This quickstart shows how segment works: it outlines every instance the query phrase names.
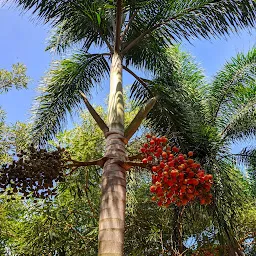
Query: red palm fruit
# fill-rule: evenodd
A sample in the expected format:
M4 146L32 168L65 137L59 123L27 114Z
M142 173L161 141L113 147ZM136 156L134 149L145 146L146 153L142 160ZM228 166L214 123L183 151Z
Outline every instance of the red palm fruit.
M192 184L196 186L199 184L199 180L195 178L191 180L194 182Z
M179 208L182 204L181 201L177 201L176 204Z
M183 194L186 190L187 186L186 185L182 185L180 189L180 190Z
M157 181L155 185L158 187L162 186L161 185L161 182L158 181L158 183Z
M154 156L157 158L159 158L161 154L157 152L153 154L155 155Z
M162 149L163 148L159 147L157 148L157 152L162 153Z
M189 151L188 154L189 157L192 157L194 155L193 151Z
M146 134L146 138L151 138L152 136L150 134Z
M183 154L179 154L178 157L179 160L181 161L185 159Z
M168 180L167 176L168 178L168 171L166 176L164 176L163 181L166 185L168 181Z
M199 178L200 182L200 183L204 183L205 181L204 175L203 177L201 177Z
M162 137L161 140L163 144L166 144L168 140L166 137Z
M145 159L142 159L142 163L147 164L148 163L148 159L147 158L143 158Z
M171 200L169 199L166 200L166 204L167 208L171 203Z
M189 179L190 178L193 178L195 175L196 174L192 171L191 170L188 174Z
M185 164L182 164L178 166L179 171L180 170L183 170L185 166L183 165Z
M142 148L140 149L142 153L145 153L146 151L146 149L144 148Z
M181 150L175 146L172 148L173 153L174 152L177 153Z
M170 150L166 150L167 155L169 156L171 153L171 151Z
M171 147L170 146L166 146L166 150L171 150Z
M153 141L152 139L150 142L150 145L154 145L155 143L154 139Z
M156 186L152 185L150 188L150 192L154 193L155 191L156 193L156 188L157 190Z
M174 159L174 155L173 154L169 154L168 162L169 161L170 161Z
M160 140L159 138L156 138L155 141L157 145L159 145L161 141Z
M201 169L197 174L198 177L200 178L204 177L204 173Z
M154 172L157 172L158 170L157 166L152 166L151 170Z
M187 164L192 165L194 162L194 160L192 159L188 159L187 162Z
M205 176L205 180L212 180L213 178L214 177L210 174L209 174Z
M165 163L164 162L160 162L160 168L164 168L165 167Z
M167 158L167 153L166 152L162 152L162 156L163 158Z
M170 173L172 177L177 177L178 173L179 173L178 170L174 169L176 170L172 170Z
M189 200L193 200L194 198L194 194L192 193L188 194L187 193L187 197Z
M188 184L188 179L184 179L183 184Z
M171 187L171 191L177 191L179 188L180 187L176 184L175 184Z
M151 199L152 201L156 201L157 199L156 195L155 197L154 195Z
M147 157L148 162L149 161L152 161L153 159L153 157L151 155Z
M163 175L167 177L168 175L168 171L164 171L163 174Z
M203 205L206 203L205 199L203 198L200 199L200 204Z
M157 175L154 175L153 173L152 177L152 181L157 179Z
M187 184L193 184L193 180L192 179L188 179Z
M175 163L174 161L169 161L168 164L169 167L174 167Z
M148 148L149 146L148 142L147 144L146 142L143 146L144 148Z
M191 163L191 167L194 169L197 169L198 164L197 163L193 163L192 165Z
M167 198L171 198L173 195L173 193L171 191L167 193L166 196Z
M162 191L158 192L157 191L157 195L158 197L162 197L164 194L164 192Z
M162 201L158 201L158 203L157 203L159 207L161 207L163 203Z
M188 199L187 198L183 198L181 201L182 206L183 205L186 205L188 203Z
M192 194L194 193L194 190L192 189L187 189L187 193Z
M167 183L167 184L170 188L173 184L172 180L168 180Z
M182 172L180 172L179 175L178 175L180 180L183 180L184 178L184 173Z
M196 189L194 192L195 197L196 196L200 195L199 194L199 193Z
M156 140L156 136L152 136L152 138L151 136L152 140Z
M149 150L150 152L154 152L155 150L155 148L154 147L150 147Z
M207 184L204 184L204 190L205 188L206 192L209 192L211 188L211 186Z
M165 171L169 171L170 167L167 165L165 165L164 170Z
M186 172L188 172L188 173L192 171L191 168L186 168Z

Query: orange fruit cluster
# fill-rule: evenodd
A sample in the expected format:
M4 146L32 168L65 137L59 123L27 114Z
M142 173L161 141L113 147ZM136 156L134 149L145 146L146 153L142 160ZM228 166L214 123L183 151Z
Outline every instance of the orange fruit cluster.
M179 206L185 205L198 198L202 205L211 203L212 199L212 195L210 191L213 182L213 178L211 174L206 174L199 163L195 162L191 157L195 154L190 150L187 155L180 153L180 149L175 146L172 147L168 145L168 141L166 137L158 138L149 134L147 136L147 143L145 143L141 149L141 151L144 156L142 162L151 166L152 174L152 186L150 187L150 191L155 194L152 198L153 201L157 201L158 205L168 207L172 202Z

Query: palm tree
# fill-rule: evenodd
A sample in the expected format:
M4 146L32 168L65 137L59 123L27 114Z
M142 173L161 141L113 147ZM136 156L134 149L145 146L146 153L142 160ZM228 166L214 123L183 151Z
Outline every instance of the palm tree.
M173 73L167 67L160 76L151 81L147 81L147 90L136 81L133 85L132 90L133 96L139 106L151 97L147 93L148 89L152 92L157 91L162 103L157 102L147 118L152 131L159 134L165 134L173 141L181 147L184 152L191 150L195 151L198 159L206 170L214 175L215 183L213 189L214 198L213 204L204 211L196 205L186 208L187 214L199 220L205 214L211 216L213 223L217 228L219 237L216 239L222 244L228 244L232 256L235 252L243 255L238 243L240 230L234 230L241 214L240 210L248 195L242 175L235 166L236 161L254 166L256 146L243 148L239 154L232 154L231 149L232 143L239 142L249 143L249 140L256 138L256 86L255 82L256 74L256 48L254 47L245 54L241 53L231 59L216 75L211 82L207 83L202 71L188 54L180 52L177 47L169 50L177 68ZM177 248L178 241L174 241L174 248ZM179 83L178 90L172 88ZM145 96L139 98L139 94ZM177 209L179 215L181 210Z
M134 121L127 131L124 131L124 110L122 73L123 69L133 75L140 84L146 86L145 80L138 77L129 67L148 70L155 74L159 73L166 65L172 66L165 54L165 48L177 41L198 38L220 37L244 27L252 27L255 21L256 11L256 3L252 0L196 0L190 1L122 0L111 1L103 0L92 1L86 0L15 0L15 2L25 10L31 9L43 22L50 22L55 30L50 42L48 49L54 49L61 53L73 45L81 44L81 50L70 59L57 62L47 76L44 82L47 86L42 95L38 98L39 106L35 111L34 136L41 144L54 136L62 127L67 112L79 106L82 100L80 91L88 95L92 86L101 82L106 76L110 75L110 85L108 109L108 127L93 110L86 99L84 99L98 121L106 137L106 151L103 166L101 205L99 227L99 246L98 255L123 255L126 190L126 170L120 163L127 161L125 145L155 101L153 99L150 104ZM94 44L100 50L95 54L89 53Z

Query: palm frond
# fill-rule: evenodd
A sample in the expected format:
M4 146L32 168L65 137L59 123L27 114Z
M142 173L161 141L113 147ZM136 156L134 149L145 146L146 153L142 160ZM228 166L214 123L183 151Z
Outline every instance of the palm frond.
M138 10L138 12L127 34L124 51L126 53L140 42L146 41L148 36L153 33L157 33L160 37L164 37L166 41L178 42L184 39L189 40L202 37L208 39L212 37L218 37L228 35L232 32L238 32L239 28L253 27L255 23L256 9L256 3L252 0L227 0L229 1L221 0L200 0L184 1L176 0L174 1L167 0L163 1L149 1L151 4L146 4Z
M201 69L196 65L191 57L185 53L181 54L177 54L177 47L173 47L167 50L167 54L172 66L167 65L161 70L160 75L151 81L143 79L147 85L146 87L137 80L133 85L131 91L131 96L139 106L144 103L153 95L158 95L158 100L154 107L147 116L148 125L156 134L164 134L173 139L181 146L183 150L196 150L198 155L205 156L208 152L211 141L216 141L216 130L207 126L204 111L204 107L202 102L204 98L204 90L203 86L205 83Z
M113 29L111 8L115 8L111 4L106 1L73 0L69 1L65 0L55 1L45 0L37 1L15 0L13 2L19 5L24 11L31 10L36 14L38 19L42 19L44 23L48 22L52 24L54 29L48 45L46 49L54 49L61 52L71 45L81 43L85 52L94 44L100 46L107 45L108 48L111 48L113 41Z
M243 164L247 166L252 166L256 167L256 149L253 147L245 147L237 154L233 154L233 156L236 160L238 164Z
M246 104L240 108L239 112L235 113L233 116L231 115L229 122L225 128L222 132L222 134L223 140L230 141L243 140L253 138L255 138L256 134L256 98L254 98L254 99Z
M218 231L218 238L221 244L227 244L233 248L236 252L237 246L237 235L238 231L235 228L236 221L240 214L240 210L247 201L248 191L248 185L244 179L242 175L238 169L237 170L231 161L227 160L215 159L213 161L213 165L211 165L211 171L214 175L213 198L213 206L208 208L208 213L212 216Z
M35 141L44 142L54 136L57 132L61 130L62 126L66 119L66 115L67 111L71 113L71 111L78 107L81 101L81 97L79 91L82 91L88 95L91 89L95 84L99 84L103 78L109 73L109 67L106 61L102 55L93 55L81 52L80 53L73 55L71 59L62 60L54 63L53 69L48 72L43 82L44 86L42 95L35 100L37 104L34 108L34 115L33 132Z
M246 96L245 90L249 87L251 87L251 91L255 92L256 60L256 48L254 47L245 54L241 53L237 54L237 56L233 58L226 64L222 70L218 72L213 81L208 94L209 100L208 102L209 106L209 111L212 118L211 122L218 121L221 127L223 123L227 123L229 118L224 114L229 112L225 110L234 111L239 110L241 106L245 101L242 97ZM256 95L252 93L247 95L247 101Z

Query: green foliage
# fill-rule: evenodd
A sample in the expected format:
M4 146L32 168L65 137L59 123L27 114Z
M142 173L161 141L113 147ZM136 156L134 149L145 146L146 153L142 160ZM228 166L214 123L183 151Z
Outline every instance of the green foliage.
M36 99L38 103L33 111L34 112L33 137L34 141L39 141L43 142L49 139L53 138L53 134L56 134L61 128L66 119L66 111L70 112L75 109L78 109L81 103L81 98L80 91L84 92L86 95L90 95L90 90L93 85L100 83L103 78L108 74L109 68L107 63L103 56L99 54L94 55L81 52L76 54L70 59L63 60L53 63L52 69L48 73L43 80L42 95Z
M27 85L29 81L29 77L26 74L27 69L25 65L21 63L17 63L12 65L12 71L8 71L4 69L0 69L0 94L9 91L14 85L16 89L20 89L27 88Z

